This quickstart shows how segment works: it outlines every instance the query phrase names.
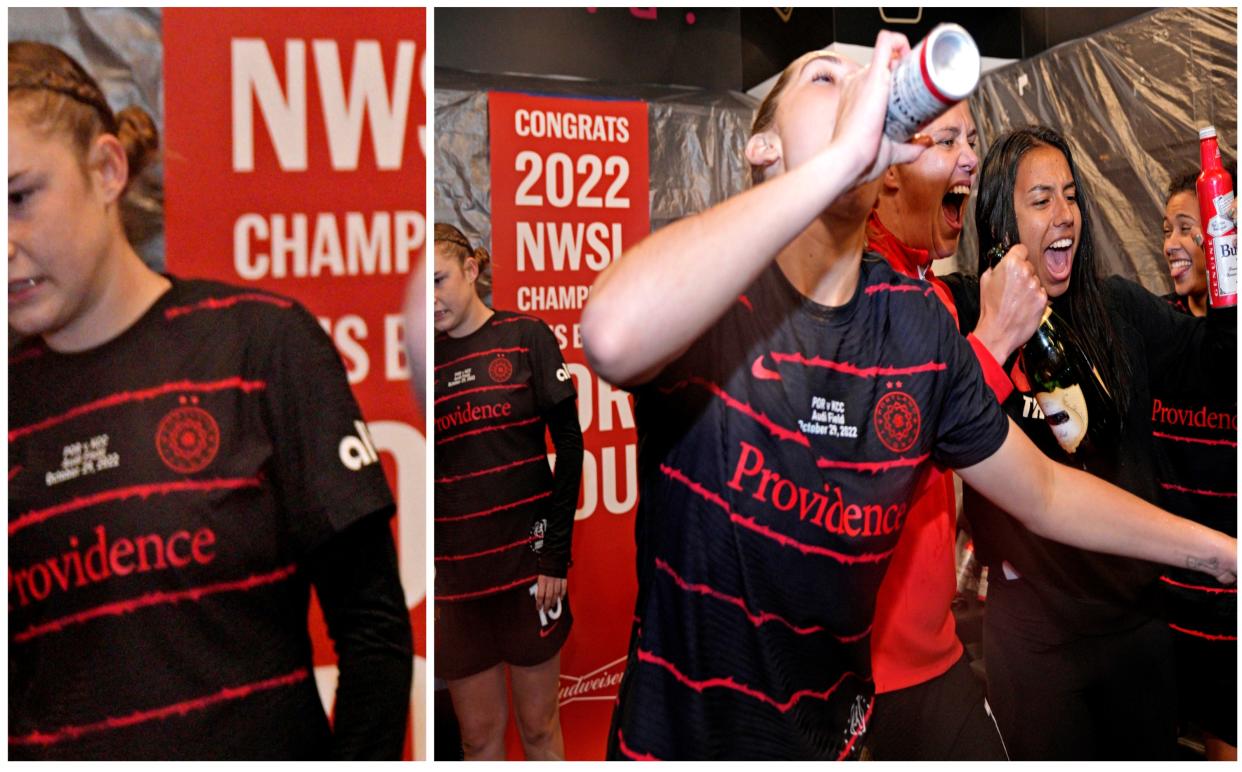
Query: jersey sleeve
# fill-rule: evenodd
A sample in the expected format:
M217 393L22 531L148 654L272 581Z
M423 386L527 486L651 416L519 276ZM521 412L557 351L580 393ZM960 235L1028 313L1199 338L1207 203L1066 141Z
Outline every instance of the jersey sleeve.
M1209 309L1206 318L1195 317L1178 312L1164 300L1134 282L1118 277L1110 277L1105 283L1109 301L1139 332L1144 342L1152 388L1162 394L1213 399L1228 399L1236 394L1237 356L1237 308Z
M547 325L541 322L529 327L528 342L530 361L532 370L531 384L535 397L535 405L540 414L545 414L562 401L576 397L576 392L572 378L562 356L556 337Z
M396 509L379 461L379 454L352 393L339 353L313 316L301 306L295 306L283 319L267 358L264 406L273 452L269 474L282 506L285 528L300 555L308 554L336 534L367 515L383 511L388 516Z
M1007 435L1008 421L993 391L987 384L975 353L968 342L952 325L950 317L946 313L939 323L939 343L943 360L946 364L942 401L933 453L935 460L944 467L957 468L971 466L989 457L999 449Z

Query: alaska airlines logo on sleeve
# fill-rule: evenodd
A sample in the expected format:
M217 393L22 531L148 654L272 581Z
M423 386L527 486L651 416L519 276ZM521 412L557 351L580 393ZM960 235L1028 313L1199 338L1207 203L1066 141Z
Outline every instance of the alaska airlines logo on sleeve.
M901 391L892 391L885 394L877 401L874 413L874 424L877 435L886 448L895 453L904 453L914 446L919 434L921 423L921 414L917 404L911 396ZM897 387L901 386L901 382L897 382Z
M488 374L494 383L502 383L506 382L512 377L514 369L512 364L507 357L500 355L495 358L490 364L488 368Z
M363 421L355 420L354 425L358 436L347 435L339 442L339 457L344 466L353 471L359 471L366 466L379 462L379 457L366 425Z
M196 406L200 398L194 396L187 398L182 396L180 401L183 406L170 411L159 423L155 439L157 450L164 463L173 471L184 474L197 472L207 467L215 458L220 445L220 431L215 419L205 410Z

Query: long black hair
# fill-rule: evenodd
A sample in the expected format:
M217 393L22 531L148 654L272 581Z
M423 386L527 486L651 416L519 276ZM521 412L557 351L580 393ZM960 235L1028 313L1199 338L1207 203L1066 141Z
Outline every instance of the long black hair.
M1101 279L1098 275L1092 235L1089 199L1066 140L1053 129L1043 126L1032 126L1011 131L999 137L991 146L981 166L979 189L975 210L980 275L989 267L991 251L999 246L1005 249L1020 242L1014 200L1019 163L1026 153L1040 147L1051 147L1060 151L1068 164L1076 191L1081 223L1081 231L1067 290L1054 304L1066 315L1077 332L1075 339L1097 370L1112 399L1119 425L1123 420L1130 403L1129 387L1132 372L1125 348L1119 341L1107 310Z

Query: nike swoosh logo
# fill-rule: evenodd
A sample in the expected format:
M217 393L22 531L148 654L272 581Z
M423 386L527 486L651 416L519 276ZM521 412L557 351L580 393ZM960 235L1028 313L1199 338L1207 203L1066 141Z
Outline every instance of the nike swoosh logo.
M545 638L549 636L556 628L559 624L559 619L546 629L541 629L539 633L541 638Z
M763 355L759 355L752 365L751 371L753 376L757 379L762 380L781 380L781 376L779 372L767 368L763 363Z

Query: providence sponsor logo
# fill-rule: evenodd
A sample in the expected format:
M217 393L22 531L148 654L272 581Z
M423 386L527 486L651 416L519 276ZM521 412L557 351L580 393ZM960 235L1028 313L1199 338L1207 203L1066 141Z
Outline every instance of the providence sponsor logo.
M1206 406L1197 409L1191 408L1167 407L1158 399L1153 399L1152 422L1186 427L1229 430L1237 431L1236 414L1210 411Z
M765 466L765 457L760 449L742 441L734 473L728 484L729 488L739 492L751 491L752 498L783 512L797 511L800 521L809 521L831 533L853 537L868 537L885 536L899 531L907 514L907 503L879 504L846 502L841 486L824 483L821 490L814 490L797 484Z
M508 402L476 406L468 401L463 405L459 406L449 413L435 419L436 430L443 431L455 427L481 420L495 418L510 417L512 409L512 404Z
M558 691L558 704L562 707L570 703L580 701L611 701L616 699L625 667L626 657L623 656L582 676L560 675L560 687Z

